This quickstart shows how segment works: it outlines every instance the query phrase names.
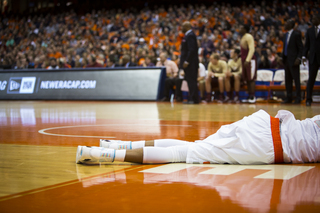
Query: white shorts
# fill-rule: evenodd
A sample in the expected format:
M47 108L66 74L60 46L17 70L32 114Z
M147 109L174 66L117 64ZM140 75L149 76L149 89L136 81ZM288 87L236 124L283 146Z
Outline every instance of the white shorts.
M270 164L274 163L274 151L272 134L271 130L270 115L266 112L260 109L259 111L247 117L245 117L241 120L231 124L222 126L216 133L203 140L204 141L197 142L191 145L188 150L186 162L189 163L216 163L221 164L225 163L232 164Z

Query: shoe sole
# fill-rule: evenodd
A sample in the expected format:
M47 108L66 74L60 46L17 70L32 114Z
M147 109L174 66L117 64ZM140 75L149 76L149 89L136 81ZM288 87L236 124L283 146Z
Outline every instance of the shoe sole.
M249 99L248 102L248 103L253 104L257 103L256 102L256 98L252 99L254 100Z
M80 161L82 154L82 150L83 152L82 147L84 146L78 146L77 150L76 159L76 164L82 164L82 162Z
M81 159L85 148L88 148L85 146L78 146L77 150L76 159L76 164L84 164L97 165L101 163L98 161L90 161L93 159ZM93 146L92 148L94 148Z
M103 145L106 140L102 139L100 139L99 147L110 148L108 147L110 146L106 147Z

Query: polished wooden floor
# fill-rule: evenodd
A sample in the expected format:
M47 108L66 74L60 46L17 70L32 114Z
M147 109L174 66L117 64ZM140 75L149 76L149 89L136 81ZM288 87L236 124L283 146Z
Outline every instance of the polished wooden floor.
M279 109L291 110L298 120L320 114L320 104L313 104L310 108L304 105L258 104L253 105L241 104L212 104L186 105L178 103L132 102L36 101L0 101L0 211L5 213L14 212L133 212L320 212L320 164L284 165L266 165L256 166L176 164L156 165L144 165L125 163L116 163L98 166L75 165L76 145L97 146L100 138L110 139L133 140L172 138L192 141L204 138L213 133L222 125L236 121L262 108L274 117Z

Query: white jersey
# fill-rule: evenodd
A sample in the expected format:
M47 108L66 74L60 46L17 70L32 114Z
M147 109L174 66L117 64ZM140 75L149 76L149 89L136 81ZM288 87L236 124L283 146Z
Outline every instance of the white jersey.
M312 118L308 118L304 120L300 121L295 119L294 115L290 112L285 110L281 110L277 113L276 117L280 119L281 123L280 127L280 131L282 143L284 154L284 161L287 163L299 163L316 162L320 162L320 115L315 116Z
M206 71L205 66L201 63L199 63L199 67L198 74L199 77L206 77Z
M186 163L206 163L204 162L215 163L244 164L270 164L275 162L275 155L273 138L271 128L270 115L262 110L231 124L222 126L216 133L197 143L192 144L188 150L187 159ZM317 123L320 117L319 115L311 119L307 119L303 121L296 121L292 113L282 110L278 112L277 116L281 121L280 132L283 150L284 162L302 163L305 162L320 162L319 154L320 133L320 129Z

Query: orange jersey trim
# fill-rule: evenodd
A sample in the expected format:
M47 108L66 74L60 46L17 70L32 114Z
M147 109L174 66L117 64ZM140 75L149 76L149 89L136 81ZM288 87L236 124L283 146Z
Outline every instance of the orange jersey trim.
M270 116L271 129L273 141L274 151L275 156L274 159L274 163L282 163L284 162L283 157L283 149L280 134L280 127L279 118L275 118Z

